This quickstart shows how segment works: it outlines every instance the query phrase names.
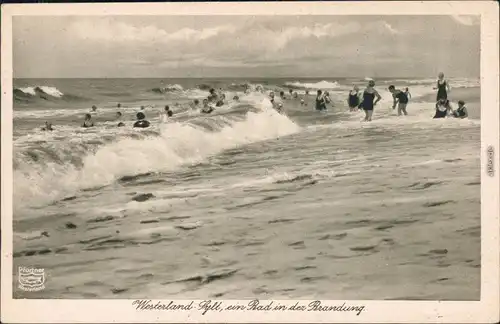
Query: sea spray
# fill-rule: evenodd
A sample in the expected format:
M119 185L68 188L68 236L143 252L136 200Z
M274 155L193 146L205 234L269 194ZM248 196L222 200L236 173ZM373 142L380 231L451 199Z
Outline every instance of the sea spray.
M244 120L234 122L214 132L203 130L187 123L169 123L161 126L159 135L144 136L140 138L126 138L97 147L94 153L90 152L81 159L81 166L69 163L60 164L53 161L44 164L36 163L18 163L19 167L14 172L14 203L16 207L41 205L74 193L78 190L108 185L121 177L149 172L157 172L173 170L186 163L194 163L226 149L238 146L291 134L299 131L300 127L285 116L277 113L269 108L270 104L256 96L254 103L263 111L259 112L248 112Z

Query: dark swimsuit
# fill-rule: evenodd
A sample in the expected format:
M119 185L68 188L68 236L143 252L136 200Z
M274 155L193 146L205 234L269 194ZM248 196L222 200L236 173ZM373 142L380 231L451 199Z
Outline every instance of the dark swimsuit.
M359 104L359 99L357 91L355 95L354 94L353 96L351 91L349 94L348 100L348 104L350 108L354 108L358 106Z
M324 98L323 96L320 100L317 96L316 101L316 110L322 111L320 110L326 110L326 103Z
M408 103L408 99L407 95L403 92L402 91L400 92L396 95L396 98L400 101L398 102L402 104L406 104Z
M369 111L374 109L374 104L373 106L375 95L375 93L369 93L365 91L364 90L363 95L362 109Z
M445 118L447 115L449 104L448 100L444 105L440 105L439 103L436 103L436 109L435 116L432 118ZM443 111L439 110L440 106L442 108L447 108Z
M447 83L446 81L442 81L444 82L440 84L438 80L437 86L438 88L437 97L436 101L438 101L441 99L447 99L447 88L446 90Z
M464 106L460 108L459 109L458 107L456 111L455 111L453 115L455 116L453 117L460 118L464 118L465 116L465 111L466 107Z

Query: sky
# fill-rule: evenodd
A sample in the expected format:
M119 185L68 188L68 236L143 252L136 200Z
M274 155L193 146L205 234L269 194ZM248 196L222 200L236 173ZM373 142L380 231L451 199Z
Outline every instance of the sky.
M480 22L478 16L285 16L160 16L13 16L13 65L15 78L72 78L173 77L260 77L434 77L441 71L451 77L478 77L480 66Z

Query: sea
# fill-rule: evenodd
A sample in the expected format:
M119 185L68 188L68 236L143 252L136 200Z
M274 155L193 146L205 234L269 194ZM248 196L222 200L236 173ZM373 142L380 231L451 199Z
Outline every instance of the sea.
M14 247L13 298L43 298L86 299L90 298L253 299L480 300L480 86L478 78L450 78L450 100L455 108L459 99L465 100L470 118L433 119L436 91L434 78L376 78L376 87L383 99L376 105L372 122L363 122L364 112L350 112L346 100L354 84L365 87L368 78L201 79L15 79L13 93L13 211ZM44 268L44 289L37 291L19 289L18 267ZM208 116L193 108L193 100L207 98L209 88L222 89L229 101ZM401 89L408 87L411 94L407 116L398 116L387 88L391 84ZM284 114L275 111L267 97L269 91L288 93L291 88L299 96L283 99ZM316 90L328 91L332 100L326 112L315 111L314 103ZM152 126L143 130L132 127L138 111L143 111ZM82 128L83 119L95 104L94 128ZM159 118L165 104L175 113L165 122ZM116 112L120 111L125 127L117 127ZM45 121L53 123L54 131L42 131Z

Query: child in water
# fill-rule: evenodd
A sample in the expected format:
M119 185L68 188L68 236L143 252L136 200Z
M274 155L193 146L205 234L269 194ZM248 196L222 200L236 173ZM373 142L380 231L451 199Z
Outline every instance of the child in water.
M352 90L349 93L347 101L348 103L349 109L351 112L359 110L358 109L358 107L360 103L359 92L359 87L356 85L354 85Z
M210 105L209 106L209 101L208 99L204 99L203 102L203 106L200 113L209 114L214 111L214 107Z
M455 118L459 118L464 119L462 118L467 118L468 116L467 108L465 107L465 103L463 100L459 100L458 102L458 106L457 110L452 113Z

